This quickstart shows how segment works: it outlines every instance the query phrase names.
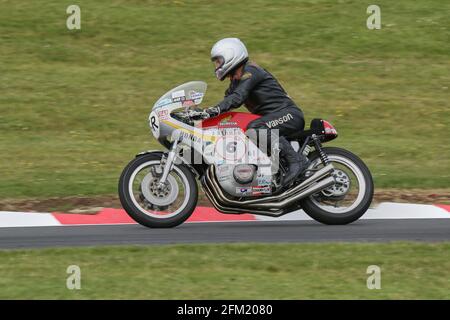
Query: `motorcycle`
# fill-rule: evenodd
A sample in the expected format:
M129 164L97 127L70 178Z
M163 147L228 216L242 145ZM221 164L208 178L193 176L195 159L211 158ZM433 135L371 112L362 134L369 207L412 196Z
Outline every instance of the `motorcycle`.
M308 157L310 164L291 186L283 186L283 177L286 171L286 165L282 157L278 158L279 151L276 142L264 151L246 131L247 124L261 116L242 112L227 112L213 118L208 118L198 108L206 94L207 84L201 81L193 81L181 85L167 92L154 105L148 119L151 133L167 151L147 150L136 155L123 170L119 181L118 190L121 204L131 218L142 225L152 228L167 228L179 225L189 218L198 204L198 180L204 193L216 210L224 214L241 214L246 213L276 217L301 209L313 219L325 224L336 225L348 224L360 218L368 209L372 200L374 189L371 173L362 160L350 151L335 147L323 147L322 144L337 138L337 131L329 122L322 119L313 119L309 129L288 137L294 149Z

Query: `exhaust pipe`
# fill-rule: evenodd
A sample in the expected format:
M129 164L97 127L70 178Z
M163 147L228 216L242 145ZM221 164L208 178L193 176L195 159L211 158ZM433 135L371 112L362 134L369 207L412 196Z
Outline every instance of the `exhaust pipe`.
M204 182L204 185L203 185L206 196L217 210L223 213L234 214L241 214L248 213L269 216L274 217L284 215L282 214L288 213L281 210L274 211L260 210L243 210L240 208L227 207L218 203L218 200L217 200L212 192L206 184Z
M277 209L269 203L266 203L267 207L265 209L257 208L257 205L246 207L230 207L216 199L213 192L211 191L209 186L205 182L204 185L205 193L215 208L221 212L225 213L236 214L248 213L269 216L274 217L278 217L291 212L284 210L284 207ZM294 198L285 200L287 202L282 204L286 207L290 205L294 202L311 195L335 183L334 178L332 177L328 177L315 185L300 193L295 196ZM271 204L276 205L275 202Z
M258 199L239 201L231 199L224 194L217 182L213 165L208 169L206 175L202 180L205 189L205 193L216 209L225 213L242 213L246 212L263 215L276 216L280 216L287 213L284 208L288 207L297 201L309 196L336 183L333 177L323 178L330 174L335 167L330 164L319 170L312 176L297 186L277 196L271 196Z
M319 180L329 175L334 169L333 165L330 164L317 171L317 172L294 188L290 189L279 195L265 197L257 199L246 200L240 201L236 201L228 198L223 192L221 188L218 183L213 166L210 166L207 171L207 182L211 182L211 187L213 190L217 190L218 196L221 199L225 202L239 207L255 204L268 203L272 204L275 202L279 202L290 197L299 192L304 190L308 187L315 183Z

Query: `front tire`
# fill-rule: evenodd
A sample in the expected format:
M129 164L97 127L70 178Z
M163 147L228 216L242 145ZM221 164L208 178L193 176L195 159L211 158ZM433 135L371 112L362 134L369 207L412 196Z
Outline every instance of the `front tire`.
M301 201L301 206L306 213L315 220L324 224L333 225L341 225L348 224L357 220L367 211L372 201L374 190L373 180L370 172L368 168L361 159L351 152L341 148L333 147L327 147L322 150L327 154L330 161L333 165L338 164L343 164L343 167L348 166L350 174L353 171L355 178L353 182L349 179L343 183L342 188L337 188L333 186L325 190L306 198ZM348 206L341 208L337 206L323 204L323 202L334 200L338 203L345 200L346 197L351 194L348 189L346 194L345 189L358 182L358 193L355 192L355 202ZM321 161L317 150L309 157L312 163L310 168L315 168L321 165ZM338 169L337 173L345 175L344 169Z
M195 177L191 171L184 165L175 165L168 177L169 184L168 191L153 195L153 192L159 191L153 188L157 182L158 176L152 177L152 168L160 165L161 157L162 153L149 153L137 157L130 162L124 169L119 180L118 188L119 196L122 206L131 218L140 224L150 228L170 228L181 224L190 217L196 206L198 198L198 189ZM141 183L135 181L140 173L143 172L144 176ZM181 191L181 198L173 200L175 191L178 197ZM175 203L179 204L176 208L172 209ZM150 172L145 174L146 168Z

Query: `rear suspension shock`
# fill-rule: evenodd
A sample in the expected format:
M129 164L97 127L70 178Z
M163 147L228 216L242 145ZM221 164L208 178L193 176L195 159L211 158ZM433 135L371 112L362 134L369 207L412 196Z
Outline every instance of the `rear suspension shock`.
M323 151L322 146L322 145L319 138L318 139L317 135L313 134L312 137L315 147L319 154L319 156L324 166L328 165L329 164L329 160L327 154Z

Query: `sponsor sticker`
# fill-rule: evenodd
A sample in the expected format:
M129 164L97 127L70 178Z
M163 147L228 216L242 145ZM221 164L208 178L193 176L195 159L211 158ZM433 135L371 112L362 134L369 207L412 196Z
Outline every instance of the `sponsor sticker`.
M254 195L265 194L269 194L271 193L271 189L270 186L255 186L253 187L252 188L252 194Z
M181 138L183 142L188 143L191 141L195 143L201 143L202 141L202 139L200 137L196 136L193 134L188 132L182 131L181 134Z
M271 176L258 176L257 179L256 179L259 186L265 186L270 185L272 181Z
M238 126L237 122L221 122L218 124L218 128L220 129L227 128L233 128L238 127Z
M156 107L161 107L172 103L172 100L168 98L166 98L160 101L156 104Z
M218 127L219 131L218 133L223 136L232 135L238 135L242 132L240 128L238 127L223 127L221 128L219 123Z
M253 193L252 192L252 188L250 187L236 187L236 193L239 194L244 195Z
M172 99L172 101L173 103L180 102L184 101L185 99L184 95L183 97L177 97Z
M169 111L167 110L161 110L157 112L158 116L160 120L167 120L169 115Z
M204 93L200 92L198 92L193 90L189 92L190 99L194 100L198 99L202 99L204 97Z
M230 179L230 176L228 175L224 175L226 176L222 176L218 177L218 181L221 182L226 181Z
M266 121L266 125L270 128L273 128L277 126L287 122L293 119L293 117L289 112L288 114L281 117L277 119L271 120L267 122Z
M185 107L190 107L196 104L195 103L195 102L191 100L186 100L182 102L182 106Z
M185 97L185 92L184 90L180 90L178 91L172 92L171 97L172 95L172 99L181 98L181 97Z

